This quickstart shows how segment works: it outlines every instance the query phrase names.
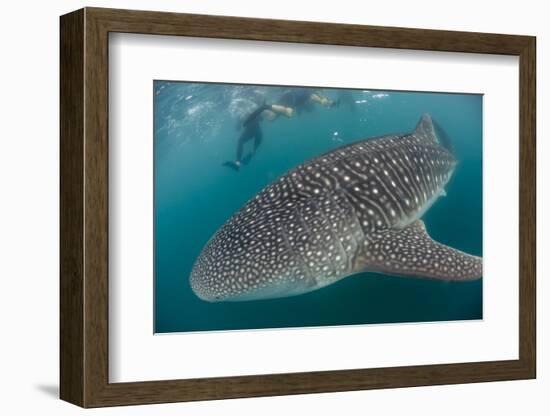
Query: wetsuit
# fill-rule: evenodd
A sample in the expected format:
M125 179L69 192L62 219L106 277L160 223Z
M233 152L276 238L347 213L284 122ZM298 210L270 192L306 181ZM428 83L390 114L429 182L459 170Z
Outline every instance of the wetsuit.
M296 88L288 91L282 94L277 101L277 105L278 104L296 109L297 112L301 112L303 110L307 111L311 111L313 107L310 98L312 93L312 89L302 88Z
M237 147L236 162L231 161L225 162L224 165L232 168L238 170L243 159L244 143L254 138L253 149L250 154L245 157L243 161L248 162L254 153L256 152L262 141L263 135L262 131L260 127L260 123L262 120L262 112L269 108L269 106L265 104L261 105L246 118L242 124L243 131L239 137Z

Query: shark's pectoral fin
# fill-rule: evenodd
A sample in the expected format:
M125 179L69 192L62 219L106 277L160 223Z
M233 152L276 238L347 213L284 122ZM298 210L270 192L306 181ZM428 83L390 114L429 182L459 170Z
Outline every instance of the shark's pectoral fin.
M395 275L416 276L420 278L428 278L444 280L461 281L479 279L482 275L482 258L470 255L439 243L431 239L427 233L424 224L420 219L405 228L400 230L389 230L384 232L366 246L363 257L358 258L357 269L367 271L376 271Z

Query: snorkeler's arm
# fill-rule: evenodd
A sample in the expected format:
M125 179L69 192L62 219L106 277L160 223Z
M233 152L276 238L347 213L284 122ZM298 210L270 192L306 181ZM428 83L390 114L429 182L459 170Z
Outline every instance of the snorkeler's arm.
M259 118L262 112L267 109L270 109L271 107L269 104L268 106L265 102L261 105L248 116L243 123L243 127L244 125L245 127L251 123L253 123L259 121Z
M310 97L311 100L320 104L324 106L330 106L332 105L332 101L328 98L318 93L312 93Z
M282 105L274 104L270 106L270 109L274 112L278 114L282 114L288 117L292 116L294 112L293 108L284 106Z

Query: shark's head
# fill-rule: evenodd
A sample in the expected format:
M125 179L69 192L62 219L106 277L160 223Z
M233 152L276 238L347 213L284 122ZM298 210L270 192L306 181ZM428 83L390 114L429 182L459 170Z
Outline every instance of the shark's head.
M218 231L205 246L194 265L189 279L192 290L201 299L209 302L232 301L244 301L291 296L310 291L311 280L301 268L301 264L289 250L287 238L277 231L279 223L284 220L275 209L263 209L269 197L275 206L276 202L272 192L264 191L260 197L254 198L223 226Z
M237 282L242 280L243 274L237 264L236 260L225 255L216 247L224 247L223 238L218 232L206 245L193 267L189 280L192 290L201 300L209 302L215 302L226 301L236 295L234 288ZM221 233L223 236L223 227Z
M288 278L289 272L265 269L271 266L258 256L253 264L229 266L225 269L215 267L220 262L212 261L204 251L199 260L195 265L190 276L190 284L193 291L201 300L209 302L247 301L291 296L307 292L308 288L307 281L296 281ZM265 270L263 274L256 274L256 271L261 269ZM281 268L286 267L281 263Z

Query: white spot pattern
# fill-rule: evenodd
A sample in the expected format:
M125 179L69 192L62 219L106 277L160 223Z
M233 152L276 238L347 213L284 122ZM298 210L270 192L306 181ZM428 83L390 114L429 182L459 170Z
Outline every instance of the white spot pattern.
M368 139L336 150L298 166L262 190L220 228L208 243L195 263L190 278L191 287L198 296L207 301L256 299L296 295L308 292L330 284L360 269L374 268L385 272L462 280L481 276L481 259L433 242L426 234L421 221L416 221L432 200L439 195L452 174L456 162L451 153L434 140L432 122L423 118L413 134Z

